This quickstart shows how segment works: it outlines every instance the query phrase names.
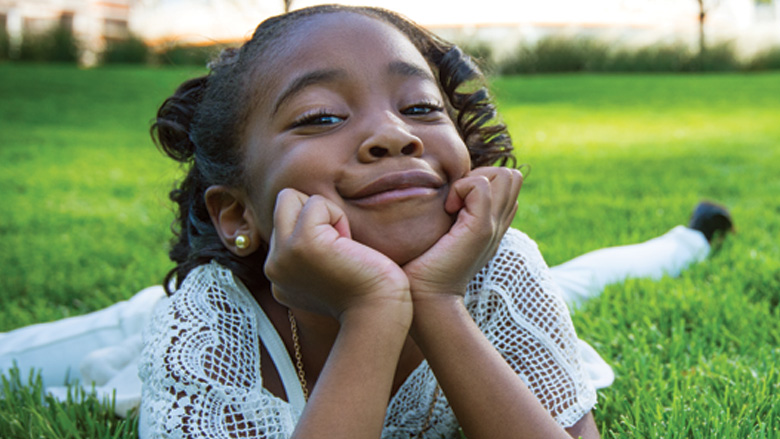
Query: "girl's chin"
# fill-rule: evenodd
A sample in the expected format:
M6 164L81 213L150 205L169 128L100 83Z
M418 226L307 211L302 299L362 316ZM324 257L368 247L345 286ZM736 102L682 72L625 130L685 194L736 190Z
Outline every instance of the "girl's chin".
M438 227L427 227L426 233L414 233L413 229L408 229L398 230L393 233L386 231L388 233L353 234L353 238L362 243L380 252L401 266L415 259L423 254L431 248L445 234L449 231L450 223L442 224Z
M393 243L392 247L384 249L374 247L400 266L402 266L422 255L435 244L435 242L423 243L418 241L413 243L397 242Z
M358 212L350 216L352 236L355 240L374 249L387 256L399 265L403 265L425 253L443 236L448 233L456 217L449 215L442 208L438 207L420 212L409 210L398 212L395 217L384 212L380 215L358 216L366 212Z

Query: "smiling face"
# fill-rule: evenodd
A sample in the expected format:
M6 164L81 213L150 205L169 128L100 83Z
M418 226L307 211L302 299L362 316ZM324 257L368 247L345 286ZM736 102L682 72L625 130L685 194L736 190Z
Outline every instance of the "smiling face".
M389 24L356 13L338 12L306 18L281 39L273 54L259 61L258 71L268 72L254 78L256 104L250 113L244 138L245 168L250 206L256 217L257 233L268 243L272 228L273 208L278 191L289 187L310 195L322 195L343 209L349 221L353 239L376 249L401 264L423 253L450 229L453 219L443 208L452 182L464 176L470 169L469 153L445 109L445 103L433 73L422 55L404 35Z

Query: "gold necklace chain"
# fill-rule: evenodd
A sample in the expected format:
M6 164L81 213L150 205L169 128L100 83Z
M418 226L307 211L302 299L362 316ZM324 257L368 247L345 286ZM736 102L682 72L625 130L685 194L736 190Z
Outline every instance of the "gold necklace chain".
M427 415L423 425L420 431L416 437L418 438L422 438L424 433L431 428L431 423L436 403L441 391L441 387L437 383Z
M299 338L297 324L296 320L291 310L288 308L288 316L290 323L294 348L294 353L298 378L300 382L305 401L308 401L309 396L302 358L302 353Z

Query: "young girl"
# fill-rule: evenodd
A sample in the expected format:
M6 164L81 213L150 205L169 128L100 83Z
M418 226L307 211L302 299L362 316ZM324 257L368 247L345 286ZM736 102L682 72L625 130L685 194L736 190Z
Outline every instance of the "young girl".
M177 264L168 279L170 297L160 301L152 319L140 365L142 437L248 437L281 438L457 437L459 426L469 438L506 438L599 437L591 413L597 395L585 375L569 313L533 241L510 228L523 176L516 170L488 165L513 161L506 127L497 122L479 72L461 51L395 14L380 9L320 6L265 20L242 49L222 55L208 76L187 81L162 105L153 129L163 150L188 166L189 173L171 198L179 204L179 235L170 256Z

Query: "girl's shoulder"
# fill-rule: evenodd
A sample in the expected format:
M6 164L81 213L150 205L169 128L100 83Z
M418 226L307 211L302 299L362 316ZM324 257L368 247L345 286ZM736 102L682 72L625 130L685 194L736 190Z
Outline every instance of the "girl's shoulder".
M191 271L177 291L161 301L145 334L145 344L139 368L139 374L144 386L141 409L142 426L161 435L196 437L224 437L224 431L219 426L227 425L237 419L253 419L257 424L240 424L253 429L266 429L270 431L292 431L295 425L293 408L266 390L262 382L260 336L262 326L259 306L246 288L233 275L231 271L215 262L210 262ZM236 426L238 435L249 433ZM183 428L189 429L189 435L184 434Z
M501 267L522 265L525 269L535 271L547 271L548 267L540 251L536 242L523 232L517 229L509 228L504 235L494 256L485 268L486 270L495 269L501 269Z
M503 237L494 255L488 263L479 271L470 284L466 298L467 302L484 299L489 296L498 295L508 301L512 302L531 291L542 292L546 295L556 295L557 290L550 280L549 268L543 258L535 241L519 230L510 228Z
M506 232L503 237L500 244L499 249L531 250L535 252L539 251L536 242L523 232L517 229L510 227Z
M256 313L253 309L258 306L247 290L239 286L231 271L214 262L198 267L190 272L177 290L168 297L160 300L148 325L144 334L145 356L146 362L159 362L161 357L175 350L182 357L197 357L211 351L220 351L229 352L236 347L257 345L256 336L259 330ZM250 356L257 355L253 351Z
M568 316L568 310L563 301L559 286L553 281L549 268L541 254L535 241L519 230L510 228L506 233L492 259L478 272L469 285L465 298L466 304L475 310L485 307L492 309L498 302L509 309L522 310L530 320L540 321L564 315ZM491 320L489 315L480 317L475 314L471 316L479 323L481 319Z
M178 319L190 320L194 319L205 323L225 321L226 315L252 317L251 311L256 303L249 292L235 279L233 273L228 269L216 262L212 262L197 267L190 272L177 290L168 298L166 302L156 313L167 313Z

